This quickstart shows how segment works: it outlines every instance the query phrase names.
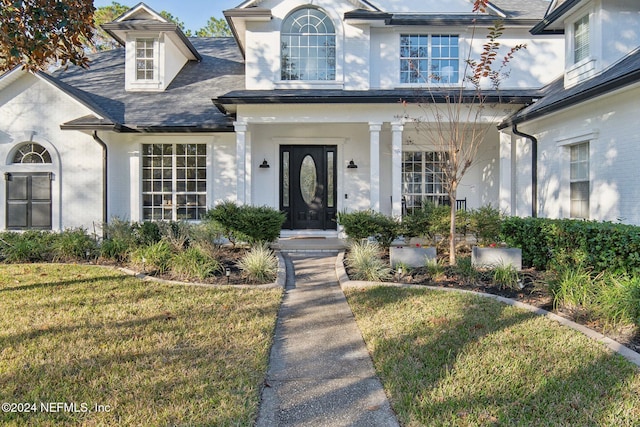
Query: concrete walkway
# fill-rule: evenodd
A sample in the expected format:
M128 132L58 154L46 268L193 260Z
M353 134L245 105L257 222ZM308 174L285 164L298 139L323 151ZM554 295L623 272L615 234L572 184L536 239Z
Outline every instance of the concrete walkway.
M257 427L292 426L399 426L375 372L360 332L335 275L335 254L292 253L284 256L287 267L287 281L286 292L277 322L275 340L270 357L270 363L257 422Z

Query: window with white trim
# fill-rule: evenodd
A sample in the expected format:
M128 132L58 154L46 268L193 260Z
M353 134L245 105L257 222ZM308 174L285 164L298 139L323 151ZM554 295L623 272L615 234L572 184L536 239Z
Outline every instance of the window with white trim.
M136 81L156 80L155 54L156 50L156 40L152 38L140 38L135 41L136 50L135 48L135 53Z
M206 157L206 144L142 144L142 182L143 220L199 220L206 211L206 182L207 178Z
M590 56L589 29L589 15L586 15L574 23L574 32L573 39L574 43L573 50L574 63L577 63Z
M400 82L404 84L419 83L458 83L460 78L459 71L459 35L434 35L412 34L401 34L400 39Z
M332 20L323 12L314 8L305 8L294 11L284 20L281 30L281 80L323 81L336 80L336 33Z
M570 218L589 218L589 200L590 192L589 169L589 143L583 143L570 146Z
M424 202L432 202L438 204L443 204L448 202L448 194L445 187L446 181L444 169L447 157L446 153L442 152L435 152L403 151L402 172L402 195L407 211L411 212L417 208L421 208Z

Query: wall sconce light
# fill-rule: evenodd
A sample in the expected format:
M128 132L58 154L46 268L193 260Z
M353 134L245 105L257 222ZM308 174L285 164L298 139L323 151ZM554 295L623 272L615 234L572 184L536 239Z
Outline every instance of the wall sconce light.
M261 164L260 164L259 168L270 168L270 166L265 158Z
M354 160L352 159L347 166L348 169L354 169L358 168L358 165L354 163Z

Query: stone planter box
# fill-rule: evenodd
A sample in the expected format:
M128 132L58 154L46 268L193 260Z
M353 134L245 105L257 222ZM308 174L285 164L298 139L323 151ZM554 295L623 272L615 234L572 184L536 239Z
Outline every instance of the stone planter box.
M522 250L518 248L486 247L480 247L474 246L472 249L472 264L474 267L485 268L494 268L501 265L513 265L519 272L522 268Z
M391 267L395 268L398 263L414 268L423 267L426 265L427 260L435 260L437 255L435 247L411 246L392 246L389 249Z

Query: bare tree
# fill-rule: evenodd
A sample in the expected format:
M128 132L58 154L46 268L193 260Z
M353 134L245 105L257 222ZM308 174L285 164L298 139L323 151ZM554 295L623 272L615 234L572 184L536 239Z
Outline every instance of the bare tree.
M443 81L443 70L420 77L428 84L418 104L419 108L426 113L424 116L411 118L407 113L403 118L415 124L418 137L418 144L423 143L442 153L441 164L444 180L443 185L451 206L449 238L449 263L453 266L456 262L455 244L456 240L456 210L457 190L462 179L476 161L479 148L491 128L496 125L496 120L504 113L495 107L500 104L499 85L508 76L507 67L516 52L527 47L522 43L509 49L504 56L499 57L500 44L497 39L503 34L504 26L498 21L493 23L488 29L488 33L482 46L479 58L473 58L473 45L476 39L477 17L472 26L469 48L461 75L463 84L456 88L444 87L436 83ZM473 14L486 14L488 0L474 0ZM409 63L412 72L421 74L420 65ZM407 101L402 102L407 108Z

